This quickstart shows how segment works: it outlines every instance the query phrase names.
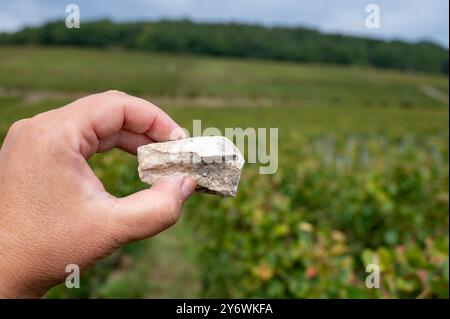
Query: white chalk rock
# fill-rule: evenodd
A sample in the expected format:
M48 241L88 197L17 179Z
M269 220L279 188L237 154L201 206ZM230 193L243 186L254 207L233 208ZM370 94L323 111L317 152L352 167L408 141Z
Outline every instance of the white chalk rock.
M137 151L139 164L139 175L141 180L146 183L152 184L162 177L174 175L181 176L189 176L196 180L198 185L197 190L209 193L232 197L236 196L237 189L242 169L245 162L243 156L234 144L227 138L220 136L205 136L177 140L168 142L150 144L139 147Z

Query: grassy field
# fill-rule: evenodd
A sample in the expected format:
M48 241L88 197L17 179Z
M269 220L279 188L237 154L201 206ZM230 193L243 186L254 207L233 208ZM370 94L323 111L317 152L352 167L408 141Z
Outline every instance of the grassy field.
M164 109L184 127L191 129L193 119L202 119L202 127L279 127L279 169L276 175L259 175L257 164L246 164L237 198L221 199L206 195L196 195L185 208L181 222L160 236L129 245L118 251L83 276L80 290L70 290L60 285L47 294L49 298L72 297L288 297L292 298L325 297L421 298L448 297L448 207L449 203L448 152L448 78L444 77L358 67L339 67L250 60L216 59L202 57L147 54L125 51L66 48L0 47L0 142L13 121L66 103L85 94L115 88L147 98ZM137 160L116 150L92 157L90 164L112 194L122 196L146 187L137 179ZM376 262L381 268L381 289L366 289L365 284L365 265Z

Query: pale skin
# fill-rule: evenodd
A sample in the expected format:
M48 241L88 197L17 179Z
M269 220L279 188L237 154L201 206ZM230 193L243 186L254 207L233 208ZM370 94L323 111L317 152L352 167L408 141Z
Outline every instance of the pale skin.
M153 236L174 224L178 220L183 203L195 191L196 182L188 177L175 176L162 179L150 188L120 199L106 192L102 184L85 161L94 154L116 147L135 155L138 146L154 142L168 141L179 127L169 116L156 106L144 100L116 91L110 91L83 98L63 107L16 122L11 126L0 150L0 298L28 298L41 297L53 286L64 281L67 275L65 271L68 264L78 264L83 271L124 244Z

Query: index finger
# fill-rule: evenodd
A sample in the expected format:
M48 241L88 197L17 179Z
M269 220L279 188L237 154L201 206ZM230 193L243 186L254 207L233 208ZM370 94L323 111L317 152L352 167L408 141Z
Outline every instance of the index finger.
M86 158L96 152L100 141L109 137L122 130L128 131L138 134L143 134L152 140L161 142L170 140L171 135L175 129L181 128L168 115L155 105L143 99L136 97L117 91L108 91L103 93L91 95L69 104L66 108L70 115L68 114L74 122L81 135L83 145L80 145L80 151Z

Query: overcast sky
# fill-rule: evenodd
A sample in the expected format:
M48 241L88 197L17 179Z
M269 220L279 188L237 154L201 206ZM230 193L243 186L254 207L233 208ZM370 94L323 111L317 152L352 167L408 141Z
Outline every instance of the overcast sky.
M165 18L187 18L197 21L227 21L254 23L269 25L300 26L312 27L326 32L360 35L389 39L397 38L410 41L431 40L447 47L449 46L449 4L448 0L292 0L129 0L125 1L119 0L0 0L0 31L12 31L27 25L36 25L52 19L65 17L65 6L70 3L78 4L81 12L81 28L83 21L101 18L107 18L117 21L150 20ZM378 4L380 8L380 29L367 29L365 25L366 5L371 3Z

